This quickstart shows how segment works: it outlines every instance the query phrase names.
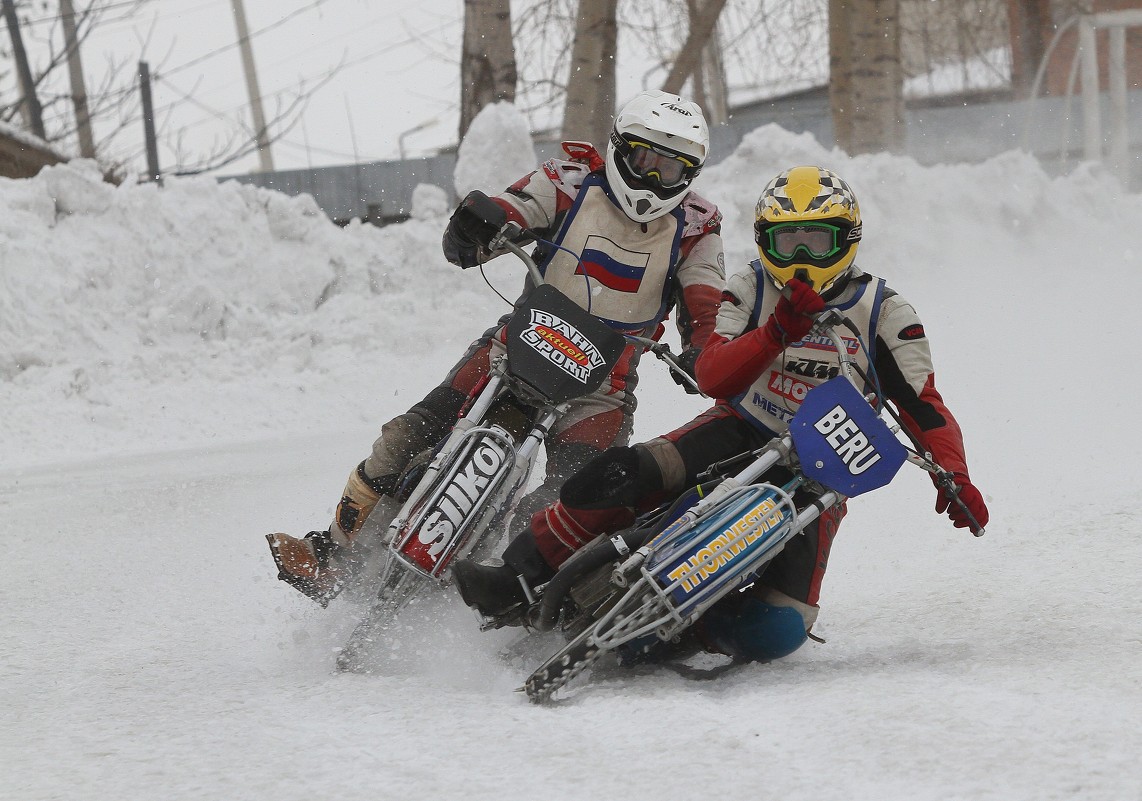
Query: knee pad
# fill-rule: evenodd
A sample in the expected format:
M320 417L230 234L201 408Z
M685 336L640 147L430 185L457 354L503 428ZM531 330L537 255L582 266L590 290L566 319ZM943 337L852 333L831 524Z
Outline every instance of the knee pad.
M720 603L711 608L701 619L700 637L713 649L739 659L750 661L770 661L784 657L796 651L807 639L806 621L799 610L791 606L778 606L754 597L747 596L731 608L727 608Z
M638 447L611 447L592 459L563 485L560 495L561 502L569 507L583 509L603 509L617 506L634 507L647 495L662 489L662 477L653 455Z

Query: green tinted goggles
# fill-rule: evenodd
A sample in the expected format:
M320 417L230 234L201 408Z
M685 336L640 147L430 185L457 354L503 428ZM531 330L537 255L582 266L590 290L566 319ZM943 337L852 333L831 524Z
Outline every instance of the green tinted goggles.
M803 253L813 259L827 259L840 251L844 244L843 232L840 227L827 223L783 223L769 227L765 234L768 240L764 245L768 253L776 259L783 261L792 261L798 253Z

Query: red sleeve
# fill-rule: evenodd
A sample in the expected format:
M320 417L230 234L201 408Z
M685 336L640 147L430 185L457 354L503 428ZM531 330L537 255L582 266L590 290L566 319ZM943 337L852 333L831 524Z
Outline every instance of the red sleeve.
M688 317L688 343L690 347L705 348L713 336L722 294L721 289L707 284L697 284L683 288L682 301L685 310L680 310L679 315Z
M514 222L524 228L528 227L528 223L516 207L500 197L497 196L490 198L505 210L507 217L507 221Z
M932 454L933 459L943 468L963 477L968 477L965 450L960 426L943 401L942 397L934 385L934 374L929 376L917 399L923 410L923 416L931 420L938 420L941 424L922 426L907 408L914 405L903 403L894 398L903 423L920 444L922 448Z
M749 331L729 341L715 332L709 337L695 365L695 375L697 382L704 393L716 399L731 398L746 390L781 353L782 345L771 338L764 327Z

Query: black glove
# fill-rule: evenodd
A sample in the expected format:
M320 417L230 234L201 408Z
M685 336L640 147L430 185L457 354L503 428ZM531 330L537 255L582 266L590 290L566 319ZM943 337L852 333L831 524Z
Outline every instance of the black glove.
M677 363L691 378L695 378L695 364L701 352L700 348L690 348L682 352L676 359ZM672 369L670 372L671 378L678 384L683 387L687 394L691 394L695 395L700 394L699 389L684 379L677 371Z
M451 217L442 239L443 252L448 261L465 269L481 263L481 256L486 256L488 244L502 228L507 220L506 209L476 189L466 196Z

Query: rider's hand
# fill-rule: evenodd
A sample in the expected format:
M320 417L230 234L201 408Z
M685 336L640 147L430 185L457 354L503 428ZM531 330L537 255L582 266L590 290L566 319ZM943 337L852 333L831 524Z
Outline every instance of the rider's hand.
M507 215L504 208L481 192L473 191L468 194L454 212L443 235L442 246L447 261L466 269L482 262L481 256L487 254L487 246L507 221Z
M795 278L787 282L781 297L773 313L764 327L775 342L790 343L798 341L805 337L811 329L814 321L813 316L825 309L825 302L809 285Z
M971 513L975 520L981 528L986 526L989 520L989 513L981 493L966 476L956 474L954 480L959 489L959 498ZM952 500L947 490L939 488L935 507L935 511L940 514L947 513L956 528L968 528L971 524L963 508Z
M682 368L692 380L695 376L695 364L697 359L701 352L699 348L689 348L681 353L676 359L678 366ZM671 378L684 389L686 393L696 395L700 393L699 389L693 384L687 381L673 369L670 372Z

